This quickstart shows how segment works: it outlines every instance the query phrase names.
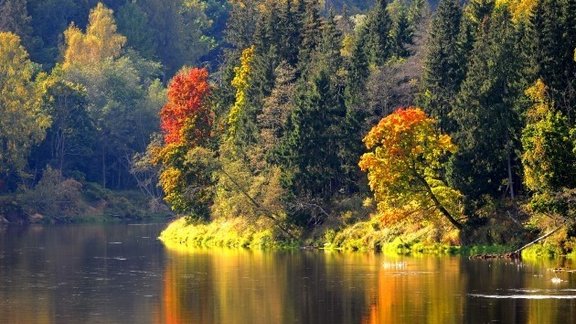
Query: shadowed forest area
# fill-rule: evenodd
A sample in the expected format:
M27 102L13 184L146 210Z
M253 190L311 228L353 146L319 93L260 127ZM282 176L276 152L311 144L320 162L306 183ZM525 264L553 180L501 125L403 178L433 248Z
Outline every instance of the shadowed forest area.
M1 0L0 11L0 221L14 223L64 223L91 220L144 220L152 216L183 215L163 233L163 240L182 245L274 246L299 244L328 248L410 251L452 251L456 245L487 245L502 249L516 248L560 226L560 230L532 248L533 254L565 254L573 251L576 209L576 1L572 0L446 0L343 1L289 0L141 0L137 1Z

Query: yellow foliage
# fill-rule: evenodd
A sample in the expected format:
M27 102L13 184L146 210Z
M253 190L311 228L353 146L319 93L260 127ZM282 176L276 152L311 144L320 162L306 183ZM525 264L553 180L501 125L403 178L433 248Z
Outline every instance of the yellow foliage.
M122 48L126 42L126 37L115 32L117 30L112 10L105 7L101 2L96 7L90 11L88 27L85 34L73 24L64 32L66 48L65 46L63 68L66 69L74 64L92 64L103 60L107 58L115 58L119 56Z
M517 22L526 21L528 20L531 12L536 5L539 0L496 0L495 4L497 8L508 6L509 10L512 15L512 20L517 23Z
M383 119L371 129L364 139L366 146L370 151L362 156L359 163L360 168L368 173L369 185L374 194L380 216L387 222L397 222L416 212L437 213L439 205L433 200L435 199L452 214L459 214L461 209L459 203L462 197L458 191L447 186L440 178L441 161L450 153L454 153L456 149L449 136L438 131L435 120L429 117L419 108L407 108L398 110Z
M229 138L234 138L236 134L238 120L246 104L247 94L247 90L249 86L250 78L249 78L252 67L251 66L254 56L254 46L252 46L243 50L241 58L240 65L234 68L235 76L231 83L236 89L236 99L234 104L229 113L227 122L229 127Z
M0 173L10 169L19 172L25 164L27 155L32 145L42 140L45 134L45 130L50 126L51 120L47 113L43 111L40 102L42 86L35 87L33 78L34 68L25 49L21 46L20 39L17 35L9 32L0 32Z

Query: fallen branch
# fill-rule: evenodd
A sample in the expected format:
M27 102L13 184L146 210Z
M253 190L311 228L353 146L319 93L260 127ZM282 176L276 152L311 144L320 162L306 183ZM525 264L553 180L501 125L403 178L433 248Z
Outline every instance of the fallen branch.
M513 252L512 251L512 255L516 255L519 256L522 250L523 250L536 243L548 237L559 230L560 229L567 224L564 221L563 223L554 229L542 236L523 246Z

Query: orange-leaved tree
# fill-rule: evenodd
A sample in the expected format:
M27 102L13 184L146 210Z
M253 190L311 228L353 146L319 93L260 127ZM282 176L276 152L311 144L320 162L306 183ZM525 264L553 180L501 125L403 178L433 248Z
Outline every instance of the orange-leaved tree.
M457 229L462 229L462 225L455 215L460 213L458 205L461 195L458 191L447 186L441 177L444 162L449 154L456 152L456 147L452 142L450 136L441 133L438 128L436 120L427 116L420 108L410 107L399 109L381 120L377 125L373 127L365 137L364 142L369 152L362 155L359 165L362 170L368 173L369 186L374 193L374 197L377 204L379 213L385 217L392 214L394 210L402 211L406 215L416 212L439 214L443 216Z
M181 143L184 141L192 141L191 145L197 145L209 136L213 120L212 113L206 101L210 93L210 86L208 82L208 71L204 68L193 68L180 71L170 82L168 92L168 101L160 112L161 126L166 144Z
M210 89L207 70L203 68L184 68L169 82L168 99L160 113L161 127L163 134L164 143L151 144L149 147L154 163L161 165L159 181L165 195L164 199L168 202L175 211L188 214L191 218L208 218L213 193L212 186L212 173L216 167L213 151L208 148L210 141L214 116L209 103Z

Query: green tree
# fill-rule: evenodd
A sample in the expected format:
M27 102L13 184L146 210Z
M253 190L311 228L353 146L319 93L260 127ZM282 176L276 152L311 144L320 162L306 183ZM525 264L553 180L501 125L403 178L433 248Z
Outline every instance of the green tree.
M301 226L312 226L323 220L326 216L326 204L335 193L342 188L344 180L341 176L341 160L338 154L339 142L342 138L341 128L346 111L343 103L343 99L338 93L338 88L331 82L326 70L320 70L299 86L296 96L296 105L288 123L288 131L281 144L280 155L280 164L285 173L284 181L293 196L289 218L292 223Z
M560 111L555 111L554 106L546 94L547 89L542 81L538 80L533 86L528 89L527 93L534 103L527 114L527 123L522 132L522 144L523 148L522 161L524 172L524 182L528 189L537 193L551 193L559 191L563 187L573 188L576 184L576 172L574 168L576 161L573 151L573 145L567 120Z
M10 188L14 183L13 181L24 175L26 168L26 160L32 146L44 139L46 129L50 124L50 118L41 108L38 92L34 82L34 65L29 59L26 50L22 47L19 36L9 32L0 32L0 114L3 118L0 118L0 181L8 181Z
M390 38L390 33L392 26L392 22L387 11L387 0L377 0L374 6L367 15L365 24L367 33L366 34L367 39L366 42L368 59L369 63L381 67L392 54L392 46Z
M120 8L118 12L118 30L121 34L125 35L127 39L126 46L133 48L137 51L144 57L148 59L155 59L157 46L155 37L151 37L155 31L150 27L149 20L147 13L135 2L129 1Z
M549 93L556 105L572 123L576 120L573 110L576 104L576 65L573 61L573 49L576 39L574 35L576 16L574 10L576 6L572 0L553 1L549 0L542 0L537 2L530 19L531 48L532 62L536 67L535 79L540 77L549 88Z
M494 195L501 191L508 192L514 197L513 182L515 177L515 150L518 146L518 139L520 132L519 112L513 110L522 90L518 87L520 78L519 71L520 62L516 61L514 29L507 8L495 10L490 18L484 21L476 39L467 75L461 86L452 114L457 123L457 130L454 136L460 151L451 162L450 181L470 199L474 200L485 194Z
M427 52L424 64L424 71L422 79L422 90L420 98L421 105L430 115L439 120L441 129L450 132L455 130L450 116L455 96L458 91L463 78L462 68L457 43L462 13L457 0L441 0L432 21L427 47Z
M201 57L206 54L213 47L213 39L205 34L211 25L210 19L206 15L206 7L204 2L195 0L143 0L140 5L147 14L150 26L153 31L152 36L156 45L156 55L163 64L165 72L168 77L172 75L184 65L197 65Z
M50 75L39 81L39 85L42 89L42 97L43 109L51 116L52 122L47 131L46 138L32 153L30 166L40 171L49 165L62 175L69 176L73 173L86 173L93 168L90 162L95 145L96 129L94 124L87 111L87 98L86 89L81 85L65 80L61 67L57 66Z

